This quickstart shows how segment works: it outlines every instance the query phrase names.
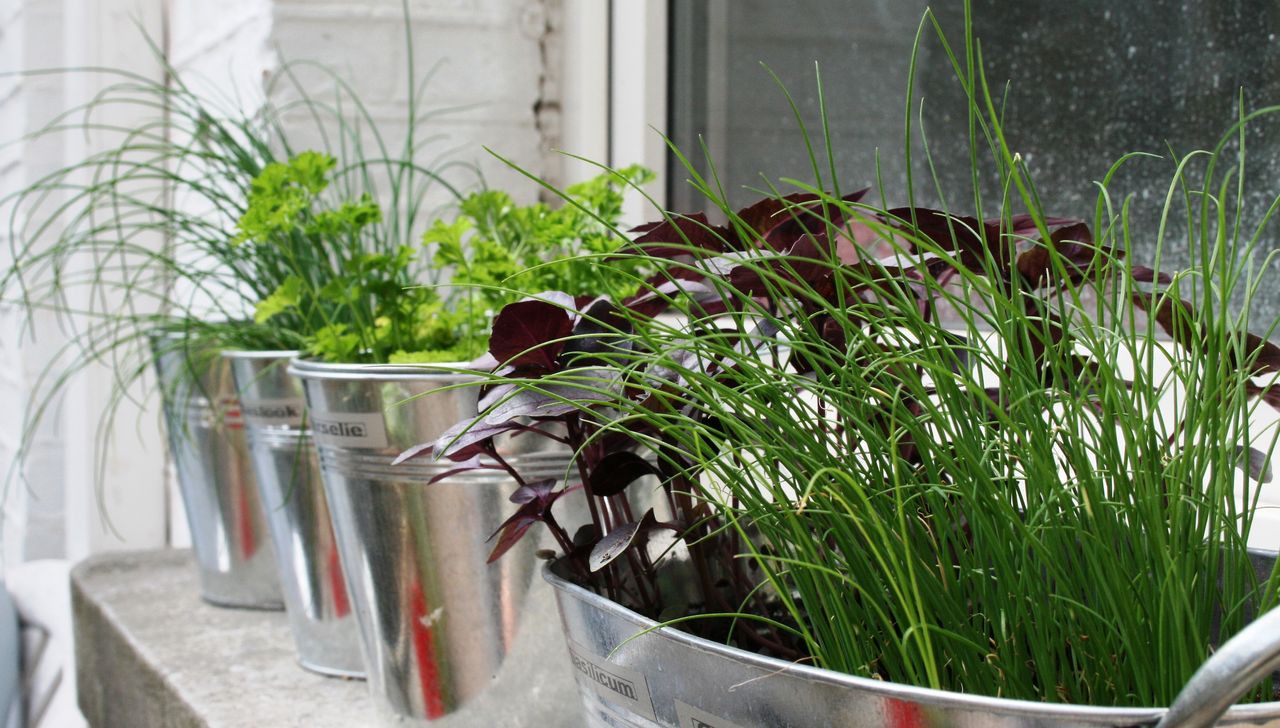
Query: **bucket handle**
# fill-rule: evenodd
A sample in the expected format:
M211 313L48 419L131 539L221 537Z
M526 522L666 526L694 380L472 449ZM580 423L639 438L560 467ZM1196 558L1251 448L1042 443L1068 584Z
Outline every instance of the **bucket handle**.
M1183 688L1156 728L1207 728L1214 725L1218 719L1242 695L1272 672L1280 669L1280 607L1275 607L1254 621L1228 641L1200 666Z

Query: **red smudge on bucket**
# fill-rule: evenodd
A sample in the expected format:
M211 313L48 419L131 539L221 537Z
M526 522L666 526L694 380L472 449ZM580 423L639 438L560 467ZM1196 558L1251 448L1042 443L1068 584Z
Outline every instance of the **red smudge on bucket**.
M350 613L350 605L344 578L342 573L336 544L330 542L327 551L326 559L329 578L329 584L333 599L335 614L339 617L343 617Z
M249 487L242 481L237 479L235 487L235 505L234 509L235 525L237 531L241 555L244 560L248 560L255 554L258 547L253 514L252 503L249 496Z
M434 657L434 636L428 618L430 611L419 582L415 579L410 591L409 598L411 602L409 613L412 620L412 628L414 652L418 667L420 687L427 717L431 719L442 717L445 713L444 699L440 684L439 670Z
M925 728L924 713L918 704L896 699L888 699L886 710L888 728Z

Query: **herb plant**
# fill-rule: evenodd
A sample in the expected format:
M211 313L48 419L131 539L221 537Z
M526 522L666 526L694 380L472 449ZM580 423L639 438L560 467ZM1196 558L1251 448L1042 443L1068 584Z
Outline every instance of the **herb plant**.
M28 311L54 310L68 340L57 361L35 385L26 436L78 370L98 362L116 369L117 400L150 369L157 348L179 348L206 358L225 348L287 350L305 345L308 335L338 342L376 317L366 304L371 298L346 291L334 306L300 306L301 296L334 268L354 277L360 267L377 273L400 286L431 271L423 255L406 261L403 250L417 241L435 204L458 195L445 175L466 178L470 171L448 161L420 162L430 151L422 130L432 117L423 104L426 79L416 70L406 22L408 100L403 143L392 144L352 86L319 64L301 61L284 64L266 90L266 102L254 109L228 108L186 85L181 74L168 67L163 82L111 70L54 70L45 73L105 73L119 80L88 102L61 115L35 136L50 137L91 131L114 140L112 147L78 160L6 198L13 265L0 278L0 297ZM102 113L117 106L154 112L150 119L129 130L115 129ZM304 134L324 141L317 153L298 149L294 140ZM152 338L157 331L172 331L174 336ZM111 433L104 425L99 450ZM344 321L350 329L324 328Z
M255 306L255 323L287 321L300 340L298 348L328 361L390 363L458 362L471 360L484 351L485 333L495 311L520 295L555 287L580 295L595 290L620 296L636 292L643 266L635 260L606 266L600 263L627 242L613 230L621 211L623 187L648 181L652 174L639 166L603 174L565 190L567 204L554 208L542 202L518 206L506 192L486 188L462 197L452 223L439 218L423 234L420 247L402 245L385 252L359 244L382 220L379 208L368 195L335 206L324 197L334 158L308 151L285 163L270 164L254 182L236 240L254 246L250 254L280 257L282 269L291 271L274 291ZM453 273L449 288L419 285L426 249L436 269ZM351 238L346 246L329 245L334 238Z
M422 251L406 243L381 251L372 235L383 220L381 210L367 192L358 199L333 206L324 196L336 159L317 152L304 152L285 163L272 163L254 180L234 243L252 257L277 259L280 270L287 272L275 290L255 304L254 323L276 325L296 337L298 348L332 361L457 361L472 358L477 352L465 348L460 317L443 306L434 289L418 284L425 275Z
M436 268L451 273L450 288L442 307L430 293L429 314L415 313L414 304L400 309L402 319L419 325L435 320L416 352L392 355L392 362L467 361L484 351L489 325L498 309L522 296L553 289L575 296L603 295L621 297L635 293L646 269L643 261L614 256L628 241L615 231L622 209L622 190L652 180L652 172L636 165L620 170L607 172L564 189L562 206L554 207L541 202L518 206L504 190L484 189L463 197L453 222L438 220L423 234L422 243L432 249ZM451 334L455 342L442 354L438 342ZM382 321L396 322L396 316L385 316ZM421 299L424 291L409 293Z
M923 208L875 210L825 195L770 199L734 217L735 225L681 240L675 220L642 237L700 262L674 265L672 302L689 320L688 328L668 326L600 300L577 312L568 296L512 303L496 319L489 353L502 364L474 419L461 423L434 443L436 452L467 468L504 468L517 478L519 510L496 535L495 559L541 521L554 533L574 578L650 616L739 615L758 624L736 626L739 644L846 672L938 688L1028 699L1110 705L1167 704L1217 643L1276 602L1277 575L1260 582L1244 546L1276 434L1255 432L1249 421L1257 402L1279 405L1280 347L1240 331L1228 305L1240 267L1165 272L1138 266L1082 223L1047 223L1043 215L979 221ZM531 429L574 448L579 485L525 481L496 455L494 434ZM682 535L702 597L676 615L654 561L673 552L648 548L653 533ZM552 504L581 487L592 506L593 523L572 534L552 517ZM890 255L841 261L831 242L855 237L855 227L872 231ZM634 512L625 492L647 475L657 479L668 516ZM769 226L746 222L764 206L787 225L815 221L780 250L768 246ZM1204 261L1240 260L1209 248ZM730 232L750 231L751 248Z
M728 220L721 226L700 215L673 215L639 230L636 256L659 271L639 296L581 303L552 293L508 305L495 320L489 352L497 362L474 417L402 458L432 451L464 468L504 469L517 480L517 513L495 534L494 559L541 522L555 535L569 576L641 612L754 649L843 672L934 688L1038 701L1124 706L1168 704L1215 647L1277 601L1280 573L1258 574L1245 546L1278 434L1257 424L1260 407L1280 408L1280 348L1268 341L1277 325L1248 317L1269 262L1260 251L1277 200L1251 227L1244 206L1244 129L1263 111L1245 116L1215 149L1175 160L1158 230L1131 227L1131 198L1119 196L1110 181L1133 155L1106 172L1090 222L1050 217L1041 210L1030 170L1010 149L974 43L963 60L949 56L970 97L976 213L865 203L865 193L844 194L814 159L814 183L736 211L690 166L693 183ZM498 455L492 436L531 430L573 448L577 473L563 482L525 480ZM553 516L553 504L582 490L593 522L573 533ZM1130 242L1141 235L1155 240L1157 255L1149 267L1130 260ZM1185 242L1193 262L1181 271L1162 267L1163 250ZM697 596L662 576L687 557ZM984 201L976 181L988 173L1000 180L1001 198ZM655 486L666 513L632 509ZM1186 241L1165 237L1174 217L1186 222ZM651 317L660 308L680 313L681 323ZM1266 683L1250 699L1271 698Z
M495 312L518 291L560 290L575 296L604 295L619 299L637 291L641 265L634 259L620 259L600 264L623 246L627 240L613 231L622 213L622 190L644 184L653 178L652 172L636 165L619 170L607 172L564 189L564 203L555 209L545 203L517 206L508 194L499 190L485 190L469 195L460 202L458 215L452 223L437 221L423 238L425 243L436 245L435 262L439 268L453 270L453 285L473 288Z

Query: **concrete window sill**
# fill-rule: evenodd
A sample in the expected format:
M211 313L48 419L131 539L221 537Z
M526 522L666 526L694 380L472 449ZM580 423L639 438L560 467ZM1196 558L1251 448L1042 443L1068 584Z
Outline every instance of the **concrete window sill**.
M92 728L241 728L249 725L267 728L356 728L379 725L365 681L320 676L299 667L285 612L218 608L200 600L195 566L190 551L157 550L96 556L77 565L71 574L78 698L82 712ZM538 581L531 594L526 638L519 641L491 688L456 712L431 724L440 728L581 728L582 709L550 587Z
M283 612L224 609L208 605L199 598L196 571L189 551L164 550L97 556L78 565L71 574L79 703L90 725L99 728L126 726L133 728L218 728L247 725L318 728L363 726L372 723L372 705L363 681L328 678L306 671L297 664L291 635Z

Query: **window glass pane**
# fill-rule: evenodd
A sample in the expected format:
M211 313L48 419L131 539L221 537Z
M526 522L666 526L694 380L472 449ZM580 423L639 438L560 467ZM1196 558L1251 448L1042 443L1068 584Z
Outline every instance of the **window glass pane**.
M1246 109L1280 101L1280 4L1273 0L1110 0L973 0L974 22L994 94L1011 82L1005 113L1009 144L1028 161L1047 213L1093 219L1098 181L1123 152L1146 151L1165 154L1166 161L1144 161L1127 168L1114 185L1115 190L1135 194L1138 242L1148 254L1172 171L1168 148L1180 154L1214 146L1236 117L1238 95L1243 90ZM675 143L691 157L700 157L700 135L715 159L717 175L735 206L759 196L743 187L762 188L761 174L814 181L805 147L784 95L761 64L773 70L796 101L824 167L813 62L820 64L835 160L844 191L875 184L877 148L888 203L907 202L903 141L907 76L914 36L927 3L914 0L673 0L671 7L671 131ZM969 215L974 211L963 91L931 29L926 29L919 57L913 114L923 109L929 145L949 208ZM1259 219L1280 186L1280 123L1266 121L1250 128L1248 218ZM963 2L948 0L931 3L956 52L963 55ZM702 198L688 188L682 168L673 160L669 179L671 207L684 212L703 208ZM914 171L918 204L938 205L924 162L917 123ZM993 184L984 190L988 215L998 211ZM1280 303L1280 285L1268 297Z

